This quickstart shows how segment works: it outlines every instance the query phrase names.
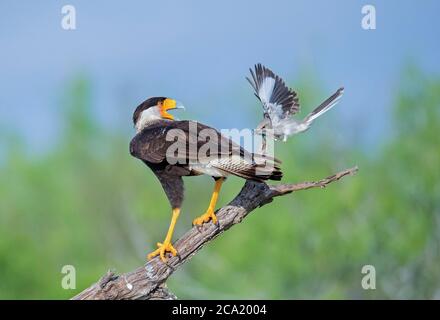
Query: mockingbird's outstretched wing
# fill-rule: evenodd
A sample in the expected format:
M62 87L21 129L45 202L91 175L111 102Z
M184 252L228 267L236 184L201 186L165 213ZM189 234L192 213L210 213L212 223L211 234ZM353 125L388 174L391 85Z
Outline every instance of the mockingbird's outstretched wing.
M289 117L299 111L299 103L297 95L295 91L288 88L282 78L272 72L271 70L260 64L256 64L255 67L255 71L250 69L252 79L246 76L246 78L255 90L255 96L262 102L265 118L269 118L273 123Z

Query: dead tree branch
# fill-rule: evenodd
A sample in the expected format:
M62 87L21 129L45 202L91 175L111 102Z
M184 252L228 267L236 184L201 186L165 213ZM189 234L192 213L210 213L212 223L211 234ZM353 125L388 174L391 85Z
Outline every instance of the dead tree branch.
M177 299L166 287L166 281L176 270L193 256L206 244L234 225L239 223L250 213L255 209L271 202L276 197L285 195L296 191L319 187L323 188L345 176L355 174L359 169L355 167L337 173L324 179L317 181L292 184L269 185L248 180L237 196L227 205L216 211L219 223L218 227L210 222L200 227L194 227L173 244L180 256L169 258L166 264L161 261L159 257L155 258L133 271L120 275L116 275L110 271L96 283L73 298L74 300L99 299Z

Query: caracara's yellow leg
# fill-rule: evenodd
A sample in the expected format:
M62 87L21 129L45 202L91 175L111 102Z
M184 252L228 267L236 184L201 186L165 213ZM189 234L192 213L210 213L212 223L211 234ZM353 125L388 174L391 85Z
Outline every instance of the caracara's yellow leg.
M217 217L216 217L214 212L221 186L224 180L224 178L219 178L221 179L216 180L214 189L210 202L209 206L205 213L199 217L193 220L193 225L201 225L205 222L207 222L211 219L216 225L217 221Z
M166 258L165 256L166 252L170 252L173 256L177 256L177 252L175 248L171 245L171 241L174 230L175 225L177 221L178 217L180 213L180 208L174 208L172 212L172 217L168 232L167 233L166 237L163 243L157 243L158 249L149 254L148 254L147 258L150 259L158 255L159 255L162 261L166 263Z

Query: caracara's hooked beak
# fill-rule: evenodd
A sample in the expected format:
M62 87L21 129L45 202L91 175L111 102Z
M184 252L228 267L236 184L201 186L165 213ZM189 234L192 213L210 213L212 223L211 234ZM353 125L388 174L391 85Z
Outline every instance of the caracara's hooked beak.
M185 107L179 102L175 100L168 98L167 98L160 104L159 105L160 113L162 117L162 118L172 120L174 120L174 116L168 113L169 110L180 109L185 109Z

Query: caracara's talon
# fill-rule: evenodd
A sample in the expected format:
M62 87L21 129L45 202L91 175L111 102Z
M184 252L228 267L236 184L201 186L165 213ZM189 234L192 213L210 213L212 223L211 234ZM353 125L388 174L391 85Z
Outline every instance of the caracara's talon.
M193 220L193 226L200 226L204 223L209 222L211 219L214 224L217 224L218 220L213 210L208 210L206 213L197 218Z
M159 242L157 244L158 247L159 248L152 252L153 253L148 254L147 259L149 260L159 255L162 261L165 262L166 262L167 258L166 257L166 253L168 252L175 256L177 255L177 250L172 246L170 242L166 242L163 244Z

